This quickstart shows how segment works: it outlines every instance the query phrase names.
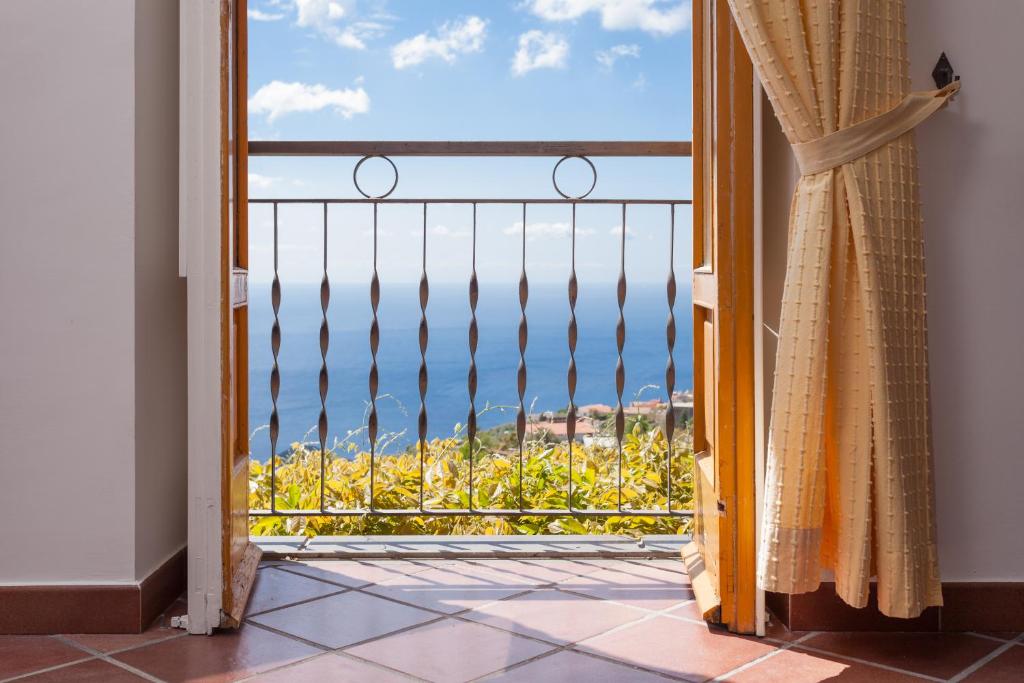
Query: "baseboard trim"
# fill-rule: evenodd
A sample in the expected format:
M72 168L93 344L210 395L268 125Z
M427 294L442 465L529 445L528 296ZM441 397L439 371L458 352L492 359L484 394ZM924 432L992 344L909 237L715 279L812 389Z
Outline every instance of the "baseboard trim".
M903 631L908 632L1009 631L1024 632L1024 582L956 582L943 584L944 606L928 608L919 617L912 619L899 619L885 616L878 611L875 584L871 585L868 606L862 609L853 608L842 601L835 592L835 583L825 582L815 592L793 595L766 593L766 604L775 617L793 631Z
M64 633L141 633L185 590L187 577L187 552L183 548L158 567L137 585L46 585L0 586L0 635L42 635Z

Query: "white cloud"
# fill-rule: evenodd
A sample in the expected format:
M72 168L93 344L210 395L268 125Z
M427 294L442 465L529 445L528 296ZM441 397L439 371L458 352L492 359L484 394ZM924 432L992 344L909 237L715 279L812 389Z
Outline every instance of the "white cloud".
M526 230L527 239L531 240L539 238L570 236L572 231L571 224L566 222L533 222L527 223ZM521 236L523 231L523 221L518 221L503 230L503 234ZM593 234L594 230L577 226L576 231L576 237Z
M351 49L362 50L366 48L366 41L378 37L387 31L388 27L379 21L356 20L355 0L294 0L297 14L296 25L300 27L312 28L339 46Z
M437 58L449 64L454 62L459 54L479 52L482 48L486 35L487 22L479 17L471 16L460 21L447 22L440 27L435 35L423 33L402 41L392 47L391 54L394 68L401 69L420 64L428 59Z
M642 91L646 89L647 85L647 79L644 73L640 73L631 84L633 88Z
M249 100L249 111L254 114L266 114L268 123L283 115L294 112L310 112L331 108L346 118L369 111L370 99L363 87L355 89L350 88L333 90L321 84L309 84L298 82L287 83L275 80L259 89Z
M690 2L670 0L528 0L526 6L531 13L545 20L552 21L568 21L577 19L590 12L599 13L602 27L608 30L625 30L638 29L656 35L671 35L689 27L690 19Z
M248 185L250 189L268 189L276 182L281 179L276 177L268 176L250 172L248 175Z
M428 236L440 237L463 238L471 235L470 230L454 230L444 225L437 225L428 229ZM422 238L423 233L421 229L409 230L409 236L417 238Z
M608 234L617 237L621 237L623 228L621 224L610 227ZM627 239L631 239L636 235L635 231L632 227L627 225L625 229Z
M429 230L430 235L440 236L457 237L455 238L467 237L471 235L471 232L467 230L454 230L444 225L437 225Z
M518 48L513 59L512 70L514 75L521 76L533 70L543 68L564 68L569 52L569 44L564 38L555 33L550 33L537 30L532 30L519 35Z
M595 58L600 64L606 68L611 69L617 60L624 57L639 58L640 54L640 46L635 44L618 44L606 50L600 50L595 53Z
M271 22L283 19L285 15L282 13L277 13L265 12L255 8L247 10L247 15L249 19L261 22Z

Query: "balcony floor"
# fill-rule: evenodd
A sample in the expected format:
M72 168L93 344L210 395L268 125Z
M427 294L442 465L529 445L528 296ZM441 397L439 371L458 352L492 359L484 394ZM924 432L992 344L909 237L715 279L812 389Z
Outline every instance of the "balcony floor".
M367 683L417 680L633 683L678 680L778 681L788 683L829 680L882 682L924 680L1017 681L1024 670L1024 634L792 633L775 626L764 639L734 636L706 626L698 617L687 579L676 559L428 559L401 560L308 559L267 561L261 566L245 623L238 632L190 637L167 626L170 616L185 613L180 601L143 635L0 636L0 680L24 676L30 681L357 681Z

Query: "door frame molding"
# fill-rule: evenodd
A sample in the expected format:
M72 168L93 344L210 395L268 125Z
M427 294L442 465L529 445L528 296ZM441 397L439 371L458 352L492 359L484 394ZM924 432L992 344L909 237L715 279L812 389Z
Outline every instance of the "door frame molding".
M226 370L223 357L225 282L222 243L223 175L221 137L224 112L222 111L222 0L194 0L180 5L179 39L179 274L187 280L188 362L188 629L191 633L209 634L222 623L224 568L222 554L223 497L222 451L224 446L225 417L223 407L222 378ZM736 183L732 177L731 209L740 209L748 242L751 320L740 325L750 332L750 443L738 449L730 479L735 479L732 514L723 517L731 541L727 559L739 598L723 600L722 619L732 630L763 633L763 593L755 587L755 562L763 480L763 407L765 399L759 376L762 362L760 328L760 87L747 65L750 63L734 26L714 32L720 37L730 36L725 45L716 45L710 66L721 83L729 83L731 96L738 81L753 80L749 83L752 107L746 108L733 97L722 99L732 105L727 117L730 156L736 156L736 143L749 152L750 183ZM708 11L715 5L715 17L722 18L729 11L726 0L697 0ZM694 63L695 82L704 60ZM721 121L722 110L716 108L711 116ZM707 188L714 196L720 188Z
M764 601L756 583L761 467L760 370L763 359L759 334L760 191L758 115L761 95L750 59L741 40L727 0L697 0L693 3L694 83L694 146L702 156L694 158L694 267L695 341L709 335L699 364L712 363L711 367L695 367L695 394L705 396L706 429L696 420L694 450L715 454L695 467L695 487L701 487L697 499L706 533L698 532L687 554L689 564L703 567L713 591L697 592L700 608L736 633L763 633ZM697 306L711 310L714 319L712 331L698 325ZM715 386L696 391L698 376L709 377Z
M188 632L208 635L221 622L223 572L221 552L222 495L221 456L223 436L222 391L223 298L221 232L223 190L221 154L221 4L219 0L196 0L181 3L179 20L179 275L186 278L187 303L188 435Z

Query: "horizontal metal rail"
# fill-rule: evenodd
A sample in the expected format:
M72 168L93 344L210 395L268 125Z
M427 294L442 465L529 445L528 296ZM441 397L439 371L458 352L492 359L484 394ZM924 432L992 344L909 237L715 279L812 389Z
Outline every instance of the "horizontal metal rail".
M616 157L692 157L692 144L688 141L286 141L274 140L256 141L250 140L248 144L248 156L445 156L544 157L567 156Z
M540 198L390 198L253 198L248 200L250 204L314 204L318 205L329 204L398 204L421 205L492 205L496 204L519 205L547 205L554 204L569 205L573 204L584 205L659 205L664 206L691 205L693 200L685 199L590 199Z
M609 509L529 508L524 509L512 508L471 508L457 509L439 508L361 509L338 509L328 508L324 511L303 509L293 510L250 510L250 516L289 516L302 517L375 515L380 516L471 516L516 517L524 516L595 517L690 517L694 514L692 510L642 509L628 509L621 510Z

